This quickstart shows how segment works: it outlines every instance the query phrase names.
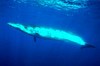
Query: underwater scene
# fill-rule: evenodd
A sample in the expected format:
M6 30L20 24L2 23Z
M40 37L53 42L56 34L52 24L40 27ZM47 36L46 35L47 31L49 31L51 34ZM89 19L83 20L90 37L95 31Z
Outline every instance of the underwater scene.
M0 66L100 66L100 0L0 0Z

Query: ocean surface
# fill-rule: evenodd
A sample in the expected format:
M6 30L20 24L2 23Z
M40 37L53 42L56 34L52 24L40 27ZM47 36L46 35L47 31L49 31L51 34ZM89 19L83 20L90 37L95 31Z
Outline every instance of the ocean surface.
M36 4L31 3L34 1L30 0L31 1L27 3L24 0L22 0L22 2L19 1L21 0L0 0L0 66L100 66L100 1L98 0L90 0L86 3L89 4L84 8L75 9L63 10L58 10L53 8L47 7L42 6L44 5L38 5L35 3ZM37 40L38 41L34 42L34 36L29 35L12 27L7 24L8 22L17 23L24 24L22 25L39 26L48 27L56 29L64 30L68 32L79 36L84 39L87 43L94 45L97 48L88 48L80 49L82 46L70 41L66 42L58 40L41 38L37 38Z

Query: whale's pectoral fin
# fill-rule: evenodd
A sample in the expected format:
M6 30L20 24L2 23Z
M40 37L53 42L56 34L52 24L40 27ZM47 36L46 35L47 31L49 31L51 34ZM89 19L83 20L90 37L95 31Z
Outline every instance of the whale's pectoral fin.
M36 42L36 36L34 36L34 42Z
M88 48L97 48L94 46L89 44L85 44L87 45L81 47L81 49Z
M37 32L35 35L34 33L34 42L38 41L37 40L37 38L41 37L40 36Z

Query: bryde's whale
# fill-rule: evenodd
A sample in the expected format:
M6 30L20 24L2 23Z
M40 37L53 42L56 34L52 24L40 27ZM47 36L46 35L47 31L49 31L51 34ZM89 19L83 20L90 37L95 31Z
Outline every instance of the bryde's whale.
M80 37L76 35L69 33L65 31L51 28L41 27L36 26L34 27L29 26L25 26L21 24L17 23L12 23L10 22L7 24L22 31L30 35L34 36L34 40L36 43L36 40L37 36L45 38L56 39L57 40L61 40L66 42L69 41L74 42L74 43L82 46L81 49L86 48L95 48L95 46L91 45L86 42Z

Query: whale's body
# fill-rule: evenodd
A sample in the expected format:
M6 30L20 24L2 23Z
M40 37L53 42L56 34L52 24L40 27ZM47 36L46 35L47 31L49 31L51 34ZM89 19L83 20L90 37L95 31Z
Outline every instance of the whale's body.
M80 45L85 45L86 43L82 38L73 34L71 34L65 31L61 30L54 29L50 28L41 27L37 27L25 26L21 24L12 23L8 23L9 25L15 28L19 29L24 32L31 35L35 36L37 34L42 37L44 38L48 38L60 40L66 41L70 41Z

